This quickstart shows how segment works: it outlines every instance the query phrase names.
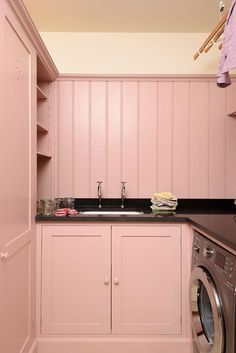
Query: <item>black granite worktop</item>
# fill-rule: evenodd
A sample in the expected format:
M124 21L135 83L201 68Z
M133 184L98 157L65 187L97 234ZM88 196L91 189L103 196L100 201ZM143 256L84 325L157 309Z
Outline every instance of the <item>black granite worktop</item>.
M36 216L36 222L107 222L111 223L130 222L145 222L158 223L162 222L175 223L183 223L187 222L195 226L199 229L205 232L226 246L235 251L236 251L236 207L233 200L190 200L182 199L178 200L178 206L175 213L163 214L154 214L150 208L150 199L127 199L125 206L125 210L141 210L145 213L138 215L93 215L79 214L75 216L60 217L50 216ZM78 211L91 210L98 210L96 199L76 199L75 207ZM103 205L102 210L106 210L111 209L116 210L120 209L120 200L116 199L103 200Z

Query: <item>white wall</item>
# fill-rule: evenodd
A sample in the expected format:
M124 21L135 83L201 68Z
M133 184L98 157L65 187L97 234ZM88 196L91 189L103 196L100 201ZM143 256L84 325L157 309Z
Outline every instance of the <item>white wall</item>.
M82 33L60 32L42 32L41 35L60 73L101 74L216 74L220 55L217 44L206 54L202 54L195 62L192 57L209 34L205 33Z

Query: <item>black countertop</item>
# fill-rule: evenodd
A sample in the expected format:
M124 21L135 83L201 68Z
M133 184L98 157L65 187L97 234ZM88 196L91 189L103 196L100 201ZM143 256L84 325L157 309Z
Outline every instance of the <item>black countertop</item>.
M187 222L195 226L199 229L205 232L215 239L236 252L236 207L234 204L234 200L179 200L177 209L175 213L163 214L154 214L150 209L150 200L144 199L138 200L131 199L126 201L126 209L141 209L145 213L138 215L93 215L79 214L75 216L60 217L50 216L45 216L41 215L36 217L36 222L102 222L117 223L130 222L144 222L159 223L163 222L174 223L183 223ZM82 210L97 209L97 200L91 199L76 199L75 207L78 211ZM117 205L110 206L104 202L103 206L103 210L110 208L117 209Z

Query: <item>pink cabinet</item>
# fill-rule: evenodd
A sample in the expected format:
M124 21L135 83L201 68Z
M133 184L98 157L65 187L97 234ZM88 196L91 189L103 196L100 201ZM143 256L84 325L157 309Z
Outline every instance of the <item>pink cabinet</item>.
M113 297L112 308L113 333L138 334L181 334L181 226L116 226L112 228L112 253L113 263L112 270L113 284L112 291Z
M34 220L35 194L35 137L33 132L35 127L35 86L36 64L36 52L25 31L7 2L0 0L0 75L1 79L0 96L0 119L1 123L0 134L0 152L1 168L0 179L1 191L0 214L1 233L0 242L0 351L5 353L20 352L28 352L35 337L35 224Z
M111 243L110 226L44 226L42 229L42 328L41 326L42 333L57 334L87 334L110 333L110 306L111 264L110 245Z
M41 333L66 335L75 334L134 334L181 335L182 331L181 321L182 309L182 253L181 248L182 226L150 226L134 225L130 226L94 225L74 225L47 225L39 226L42 238L42 258L41 262L42 270Z

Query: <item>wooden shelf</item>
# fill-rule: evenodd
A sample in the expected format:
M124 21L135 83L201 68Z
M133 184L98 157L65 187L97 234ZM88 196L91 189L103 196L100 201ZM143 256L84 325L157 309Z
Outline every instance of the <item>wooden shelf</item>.
M49 132L48 128L46 127L42 124L38 122L37 123L37 131L47 133Z
M41 88L37 85L37 99L40 100L47 100L48 99L46 95Z
M39 151L37 151L37 157L41 158L45 158L49 159L53 157L49 154L46 154Z

